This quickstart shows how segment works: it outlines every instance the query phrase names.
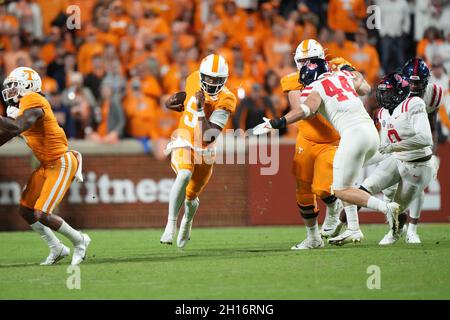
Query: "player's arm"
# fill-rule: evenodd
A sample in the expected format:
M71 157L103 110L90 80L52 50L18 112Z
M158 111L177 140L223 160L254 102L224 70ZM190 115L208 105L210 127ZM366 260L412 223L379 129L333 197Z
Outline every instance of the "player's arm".
M433 148L432 146L433 152L433 154L436 154L438 142L437 122L438 109L428 114L428 118L430 126L433 142Z
M219 109L213 112L209 120L206 117L204 111L205 98L204 94L202 90L198 90L195 95L197 102L197 111L198 119L200 123L201 133L203 138L203 142L207 144L214 142L221 132L223 128L226 124L230 115L230 112L225 110Z
M165 104L166 108L176 112L180 112L184 111L184 102L186 98L186 92L182 91L176 93L172 95L166 100Z
M0 145L2 145L14 137L19 135L23 132L29 129L42 117L44 113L41 108L34 108L25 110L23 114L16 119L5 117L0 116L0 128L3 132L0 139Z
M352 71L352 73L354 76L353 80L355 89L358 95L360 96L369 95L371 92L371 87L364 78L364 77L360 72L356 71Z
M253 134L258 135L265 134L271 130L269 129L281 129L292 123L309 118L315 115L320 106L322 102L322 97L321 99L320 94L315 91L310 92L307 98L304 103L301 103L300 94L299 96L298 92L292 91L288 95L291 106L291 110L284 116L279 118L271 119L264 118L264 122L260 124L253 129Z

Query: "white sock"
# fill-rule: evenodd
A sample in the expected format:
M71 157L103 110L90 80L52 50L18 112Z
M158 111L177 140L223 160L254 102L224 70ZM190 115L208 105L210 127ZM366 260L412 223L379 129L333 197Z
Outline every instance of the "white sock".
M60 233L67 237L74 245L78 245L83 239L83 238L80 232L74 229L64 221L63 222L61 226L58 231Z
M368 200L367 204L367 208L385 213L387 212L387 203L381 200L380 200L373 196L371 196Z
M409 207L409 216L414 219L418 219L420 218L420 214L423 206L424 198L425 197L424 192L421 192L418 197L414 198Z
M199 199L197 198L193 200L185 200L184 210L184 214L183 219L185 219L189 222L192 221L196 213L199 206Z
M313 224L315 225L311 226L312 227L306 226L307 234L307 238L314 239L316 239L320 238L319 230L318 229L317 218L313 218L315 223ZM305 223L307 220L308 219L305 219ZM310 220L309 218L308 221Z
M52 230L38 221L30 225L31 228L38 233L41 237L48 245L51 250L53 250L59 247L60 247L61 243L60 241L53 232Z
M417 233L417 224L414 224L410 223L408 224L408 228L407 232Z
M351 205L344 207L347 219L347 228L351 230L358 230L360 229L359 224L359 220L358 216L357 207L356 205Z
M170 192L169 199L168 221L168 225L171 223L176 223L181 206L185 198L186 188L190 180L192 173L188 170L179 170L177 176Z
M325 214L325 219L324 221L328 220L329 218L338 219L339 219L339 215L341 212L340 208L342 208L342 201L339 199L335 199L337 200L332 203L325 203L326 207L327 205L327 210Z

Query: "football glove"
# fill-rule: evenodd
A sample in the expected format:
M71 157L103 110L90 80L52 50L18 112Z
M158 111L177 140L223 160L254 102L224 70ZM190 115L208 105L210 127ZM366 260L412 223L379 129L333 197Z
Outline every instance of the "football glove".
M6 111L7 115L7 117L14 119L18 119L17 118L19 114L19 108L11 106L8 106Z
M260 124L253 128L253 135L261 135L266 134L272 129L273 129L269 119L265 117L263 117L263 120L264 122Z

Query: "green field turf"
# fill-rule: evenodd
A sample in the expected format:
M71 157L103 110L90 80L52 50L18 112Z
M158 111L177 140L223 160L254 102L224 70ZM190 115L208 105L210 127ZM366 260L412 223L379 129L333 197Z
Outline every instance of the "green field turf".
M324 249L296 252L288 250L292 245L303 239L305 232L301 227L198 228L193 230L191 242L182 253L174 246L164 246L158 243L162 230L87 230L92 239L87 261L81 266L81 290L68 290L66 286L68 259L62 261L56 266L42 267L37 264L47 255L47 250L41 239L33 232L0 232L0 298L5 299L215 299L450 299L450 224L422 224L419 229L423 241L423 245L407 245L402 241L392 247L381 247L376 245L386 230L386 225L365 225L362 229L366 237L362 244L333 247L327 245ZM366 268L371 265L378 265L381 271L381 289L369 290L366 285L369 275Z

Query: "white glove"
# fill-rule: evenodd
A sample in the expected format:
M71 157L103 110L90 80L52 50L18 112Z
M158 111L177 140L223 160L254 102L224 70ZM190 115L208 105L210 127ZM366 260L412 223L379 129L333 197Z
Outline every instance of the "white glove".
M253 130L252 130L254 135L260 135L267 134L272 128L271 124L270 123L270 119L263 117L264 122L260 124L253 128Z
M392 144L391 143L387 143L387 144L382 145L379 147L379 151L381 154L385 154L392 153L394 150L394 148Z
M437 180L437 176L440 164L440 158L435 155L433 155L431 159L431 161L433 177L434 180Z
M16 119L18 116L19 112L19 108L11 106L8 106L7 109L6 114L7 112L7 117L14 119Z

